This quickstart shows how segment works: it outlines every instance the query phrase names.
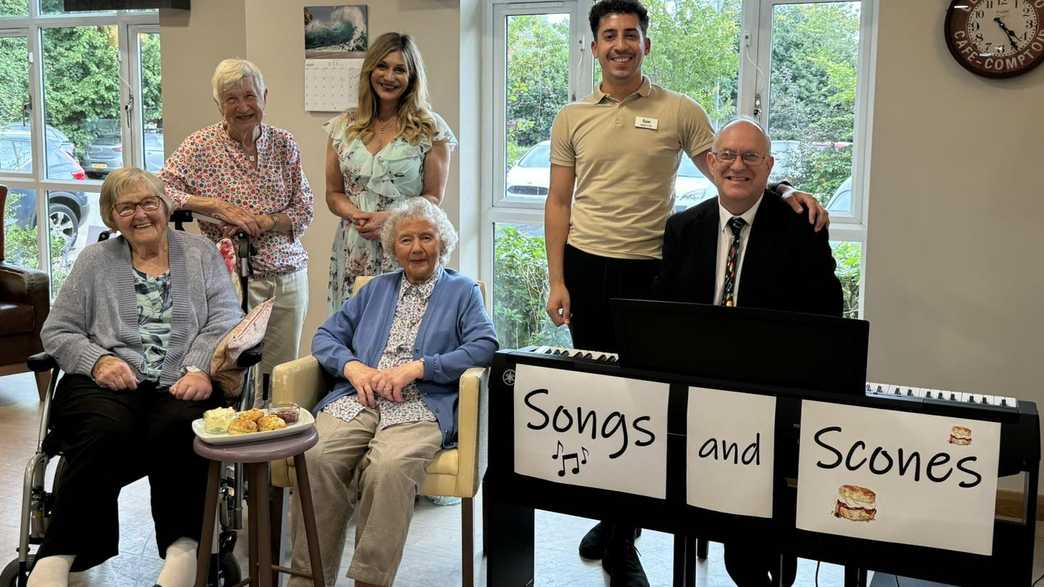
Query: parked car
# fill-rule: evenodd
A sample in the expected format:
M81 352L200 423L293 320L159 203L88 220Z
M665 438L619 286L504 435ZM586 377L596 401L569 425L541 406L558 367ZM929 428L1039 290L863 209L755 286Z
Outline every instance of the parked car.
M88 177L102 180L113 170L124 166L122 138L118 133L101 135L88 144L84 164ZM162 169L164 159L163 152L163 136L162 131L145 131L144 136L144 158L146 171L157 172Z
M835 191L829 200L826 206L827 211L833 214L851 214L852 192L852 178L850 175Z
M82 191L53 190L48 192L49 228L52 233L57 232L64 236L68 248L75 243L80 226L86 219L89 209L88 199ZM30 153L31 138L27 131L8 131L0 131L0 169L31 173L31 158L20 158L18 153ZM48 174L51 179L64 180L86 180L85 171L70 154L59 148L59 143L47 141L46 150ZM5 215L5 222L26 226L34 226L36 222L36 191L12 186L8 196L11 203L11 216Z
M61 131L55 127L50 125L46 125L45 138L48 144L66 153L75 159L75 146L71 140ZM6 125L1 132L4 133L10 132L15 133L30 133L30 127L28 123L13 122Z
M153 173L157 173L162 170L164 163L164 140L162 130L156 131L146 131L144 134L144 160L146 170Z
M87 145L86 152L83 165L89 177L96 179L103 179L111 170L123 167L123 153L122 140L120 134L106 134L96 138Z
M538 143L529 149L509 171L506 178L506 189L508 196L535 197L542 198L547 196L550 177L550 141L545 140ZM683 155L674 184L676 197L675 212L700 202L716 193L715 189L708 189L712 183L704 176L687 156Z

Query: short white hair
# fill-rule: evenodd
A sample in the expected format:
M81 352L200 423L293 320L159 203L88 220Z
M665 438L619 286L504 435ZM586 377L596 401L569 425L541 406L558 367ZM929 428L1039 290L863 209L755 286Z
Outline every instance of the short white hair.
M719 138L727 129L733 126L741 124L746 124L754 127L764 138L766 146L766 155L771 154L772 150L772 143L771 138L759 122L754 118L746 116L738 116L720 128L716 134L712 150L717 151L719 147Z
M243 59L234 58L221 61L216 67L211 80L212 86L213 98L220 107L221 101L221 94L228 89L238 86L248 81L253 84L259 98L264 99L266 88L262 72L254 63Z
M443 210L424 197L410 197L389 210L390 215L382 227L381 240L385 253L394 258L394 246L398 231L398 227L404 220L419 219L426 220L434 226L439 235L441 245L440 252L440 261L445 265L456 246L458 239L457 232Z

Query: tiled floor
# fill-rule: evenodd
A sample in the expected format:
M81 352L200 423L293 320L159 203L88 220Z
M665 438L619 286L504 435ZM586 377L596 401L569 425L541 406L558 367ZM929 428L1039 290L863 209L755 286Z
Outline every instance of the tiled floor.
M18 539L18 523L24 467L35 448L38 419L38 404L33 377L25 374L0 377L0 551L0 567L15 558ZM397 585L424 587L444 587L460 583L460 506L436 506L422 499L417 508L405 554L397 579ZM120 497L120 555L85 573L74 574L72 585L116 587L150 585L163 564L156 551L151 519L147 481L142 480L125 488ZM563 587L608 586L608 579L597 562L584 562L576 556L576 545L593 522L586 519L543 512L537 512L536 583L541 586ZM672 538L666 534L646 530L637 543L651 584L655 586L671 586ZM712 542L709 559L697 567L697 583L699 587L733 586L722 564L720 545ZM815 562L801 560L797 585L839 586L843 583L841 567L825 564L820 568L817 583ZM342 571L338 586L351 586L352 581L342 576L350 561L351 543L342 558ZM1035 577L1042 572L1041 556L1044 540L1038 538ZM484 561L480 559L477 568L480 585L486 585ZM247 544L243 533L236 554ZM476 535L476 544L481 544L481 535Z

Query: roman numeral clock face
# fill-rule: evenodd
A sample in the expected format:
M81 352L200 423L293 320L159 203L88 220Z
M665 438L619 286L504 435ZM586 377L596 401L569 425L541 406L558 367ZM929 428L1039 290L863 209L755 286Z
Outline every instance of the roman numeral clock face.
M981 76L997 78L1013 77L1030 71L1044 60L1044 0L952 0L946 15L945 26L945 38L951 54L966 69Z

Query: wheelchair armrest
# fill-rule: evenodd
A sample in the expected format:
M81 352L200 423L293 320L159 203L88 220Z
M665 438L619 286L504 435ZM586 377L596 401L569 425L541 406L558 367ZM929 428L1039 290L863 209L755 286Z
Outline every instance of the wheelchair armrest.
M55 368L58 366L56 360L52 356L45 352L42 352L29 356L26 362L28 368L34 372L44 372Z
M263 343L262 343L243 351L236 360L237 367L245 369L259 363L262 359Z

